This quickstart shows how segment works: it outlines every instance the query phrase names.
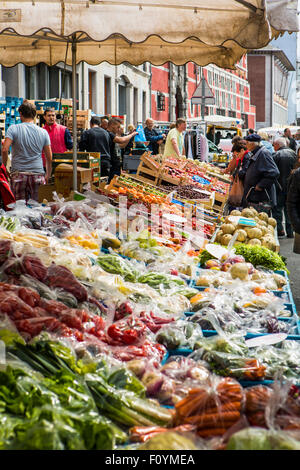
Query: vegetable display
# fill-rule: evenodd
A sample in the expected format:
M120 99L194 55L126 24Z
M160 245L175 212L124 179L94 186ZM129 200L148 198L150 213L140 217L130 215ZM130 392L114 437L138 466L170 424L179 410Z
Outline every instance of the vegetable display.
M103 203L98 193L87 188L82 196L74 195L75 200L64 200L55 195L52 203L29 207L19 200L9 213L0 213L0 339L5 357L0 370L0 450L176 450L299 449L300 411L300 324L291 292L287 268L283 258L274 251L273 236L277 221L263 213L257 214L250 208L223 217L221 208L217 214L208 205L203 209L201 201L211 196L224 205L230 183L211 165L186 159L152 159L156 165L182 183L158 187L124 174L113 180L111 186L100 190L110 198ZM145 204L146 212L132 221L128 219L128 230L123 231L116 220L116 203L121 195L126 195L129 208L136 202ZM196 209L204 216L204 230L199 241L196 235L166 214L181 214L180 206L170 201L172 192L180 202L190 208L191 227L196 227ZM157 231L152 231L149 224L139 224L152 205L157 205L162 222Z

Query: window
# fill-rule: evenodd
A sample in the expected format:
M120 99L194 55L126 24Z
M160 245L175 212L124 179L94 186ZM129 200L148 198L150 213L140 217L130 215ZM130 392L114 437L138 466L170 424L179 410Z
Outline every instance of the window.
M162 93L158 92L157 95L157 111L164 111L165 109L165 97Z
M104 78L104 114L107 115L107 114L111 114L111 78L106 76Z
M142 116L143 124L146 120L146 93L144 90L142 93Z
M135 126L138 122L138 89L134 87L133 90L133 122Z

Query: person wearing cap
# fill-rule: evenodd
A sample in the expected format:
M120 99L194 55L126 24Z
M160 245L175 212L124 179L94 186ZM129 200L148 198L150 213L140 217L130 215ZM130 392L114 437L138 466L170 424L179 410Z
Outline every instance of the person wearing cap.
M247 148L251 153L248 159L247 166L245 170L244 183L244 192L242 202L243 207L251 206L251 203L270 202L273 208L276 204L276 193L275 184L280 173L269 151L265 147L260 145L261 138L258 134L254 133L245 137L244 139L247 143Z

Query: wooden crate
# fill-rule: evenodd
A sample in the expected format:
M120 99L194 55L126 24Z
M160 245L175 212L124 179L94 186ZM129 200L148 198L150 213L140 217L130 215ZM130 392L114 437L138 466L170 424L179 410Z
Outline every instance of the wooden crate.
M5 133L5 123L6 117L5 113L1 113L3 114L0 114L0 128L2 132L2 137L4 137Z
M140 156L140 161L144 163L144 166L155 171L160 169L161 164L157 162L156 162L154 158L151 157L151 152L146 152Z
M151 183L155 185L157 185L157 184L160 174L159 170L155 170L148 168L142 160L137 170L137 176L141 176L146 180Z

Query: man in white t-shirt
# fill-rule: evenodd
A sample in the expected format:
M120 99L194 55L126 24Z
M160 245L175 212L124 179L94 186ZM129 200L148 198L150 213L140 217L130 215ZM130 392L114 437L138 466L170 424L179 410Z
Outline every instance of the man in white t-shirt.
M52 155L50 139L47 131L34 124L34 120L36 113L36 109L34 105L25 100L19 108L21 123L11 125L6 132L6 137L2 149L2 160L5 168L7 164L9 148L12 147L11 156L11 167L10 171L11 183L11 188L15 196L16 200L25 200L26 202L30 199L38 201L38 189L41 184L45 184L51 176L51 165ZM46 159L46 175L43 167L42 152L44 152Z
M186 120L182 118L178 118L176 121L176 127L169 131L166 141L165 146L163 157L171 157L169 156L180 157L181 155L185 155L184 142L183 133L186 129L187 125Z

